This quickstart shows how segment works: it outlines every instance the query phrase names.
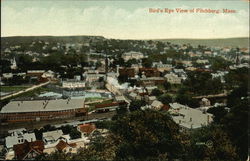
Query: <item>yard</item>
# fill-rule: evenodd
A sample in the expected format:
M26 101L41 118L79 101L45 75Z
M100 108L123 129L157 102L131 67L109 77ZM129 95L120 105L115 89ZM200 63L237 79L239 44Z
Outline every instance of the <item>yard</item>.
M31 86L1 86L1 92L14 92L23 90L30 87Z

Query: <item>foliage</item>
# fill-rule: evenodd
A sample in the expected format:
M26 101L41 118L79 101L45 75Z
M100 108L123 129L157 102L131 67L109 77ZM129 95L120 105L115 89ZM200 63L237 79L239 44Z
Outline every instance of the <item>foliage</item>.
M211 64L211 69L215 71L220 70L224 70L228 68L231 63L223 58L218 56L216 57L214 57L210 60Z
M230 89L244 85L247 85L249 81L250 78L249 73L249 69L247 68L238 68L240 69L230 70L229 73L225 76L225 80L228 87Z
M199 107L199 103L197 99L192 98L190 95L186 94L177 94L177 97L176 95L175 101L181 104L190 106L191 107L196 108L194 107Z
M235 148L232 144L227 133L220 128L221 127L212 126L210 127L204 127L200 129L195 130L191 132L191 147L190 151L189 160L221 160L234 161L238 159L237 156L237 152L236 154ZM211 142L210 146L209 147L208 143Z
M218 123L219 124L220 123L222 118L227 114L227 112L224 107L214 107L209 109L208 108L207 112L213 114L214 116L213 121L215 122L213 123Z
M148 68L150 68L152 65L152 60L148 58L143 58L142 61L142 66Z
M236 147L237 152L242 160L246 160L248 153L248 142L245 140L248 140L249 135L248 126L248 120L249 104L248 100L246 98L244 99L235 99L235 104L231 106L229 106L230 108L230 112L225 115L226 116L221 119L221 123L225 130L229 135L231 140Z
M133 101L130 103L129 110L132 111L140 110L142 106L145 106L146 104L146 102L142 100L136 100L134 101Z
M167 94L165 94L161 96L157 99L160 101L164 104L167 105L170 103L172 103L173 100L171 96Z
M73 125L64 125L66 126L62 126L61 128L64 134L69 134L71 139L76 139L81 137L81 133L76 129L76 127L71 126Z
M152 90L151 95L155 96L159 96L163 94L164 93L160 90L156 88Z
M171 83L167 82L169 81L164 81L163 85L165 89L166 90L172 89L171 88Z
M116 154L116 160L129 160L134 159L138 160L157 159L163 156L165 160L168 159L170 160L183 158L185 155L185 144L183 139L186 138L179 132L179 127L168 115L155 111L148 110L144 111L137 111L127 114L123 117L119 117L116 121L112 127L111 131L119 138L121 138L121 143L117 145L118 147Z
M212 79L212 75L210 73L204 72L200 72L194 71L196 72L187 72L188 76L187 80L184 81L184 85L188 88L189 91L198 95L219 94L218 93L222 91L222 88L223 86L219 79Z

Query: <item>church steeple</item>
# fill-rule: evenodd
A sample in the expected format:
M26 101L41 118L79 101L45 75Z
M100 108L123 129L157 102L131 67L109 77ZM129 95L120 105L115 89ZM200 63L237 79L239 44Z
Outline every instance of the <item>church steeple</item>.
M17 69L17 64L16 63L15 56L11 61L11 67L10 65L11 69Z

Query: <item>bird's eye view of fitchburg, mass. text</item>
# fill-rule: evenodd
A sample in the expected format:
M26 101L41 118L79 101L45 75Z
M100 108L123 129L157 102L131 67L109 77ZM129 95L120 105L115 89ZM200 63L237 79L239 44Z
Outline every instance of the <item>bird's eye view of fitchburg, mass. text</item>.
M250 161L248 137L250 136L248 117L249 113L250 90L249 12L250 0L198 0L126 0L1 0L1 42L0 73L0 160L45 160L62 161L66 160L79 161L195 161Z

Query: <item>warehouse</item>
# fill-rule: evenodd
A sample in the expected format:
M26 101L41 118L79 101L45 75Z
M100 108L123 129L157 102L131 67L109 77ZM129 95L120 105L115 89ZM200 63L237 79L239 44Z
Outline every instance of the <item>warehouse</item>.
M87 111L84 106L84 99L59 99L57 100L44 100L22 101L12 101L2 108L0 112L0 118L1 122L14 122L31 121L50 120L54 119L67 118L80 116L84 116L85 115Z

